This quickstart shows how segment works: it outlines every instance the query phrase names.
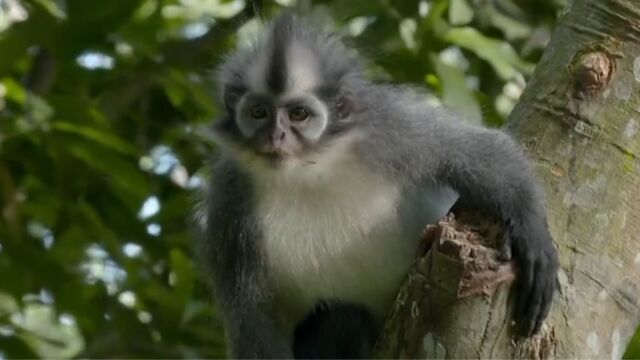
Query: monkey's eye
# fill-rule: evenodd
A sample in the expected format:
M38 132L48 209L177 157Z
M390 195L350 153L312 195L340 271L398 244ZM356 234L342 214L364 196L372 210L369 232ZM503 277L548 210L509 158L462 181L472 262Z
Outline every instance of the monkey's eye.
M267 117L267 109L262 105L256 105L252 107L250 111L250 115L255 119L263 119Z
M290 110L289 114L290 120L298 122L306 120L309 116L309 114L308 110L303 107L297 107Z

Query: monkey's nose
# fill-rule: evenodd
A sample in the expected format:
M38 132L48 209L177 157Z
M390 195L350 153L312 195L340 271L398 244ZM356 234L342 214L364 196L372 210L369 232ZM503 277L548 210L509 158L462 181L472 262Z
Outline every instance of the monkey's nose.
M286 132L282 129L280 127L276 127L269 135L269 140L272 146L277 149L277 148L281 147L284 142L286 134Z

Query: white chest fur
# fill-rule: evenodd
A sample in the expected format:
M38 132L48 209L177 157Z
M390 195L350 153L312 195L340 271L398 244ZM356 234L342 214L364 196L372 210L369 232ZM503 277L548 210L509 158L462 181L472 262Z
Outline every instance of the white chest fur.
M428 189L407 193L391 181L369 171L355 161L346 160L338 166L332 166L332 171L307 172L304 179L281 176L263 178L257 189L257 214L263 229L265 251L268 260L270 277L278 295L278 306L288 322L295 322L321 299L338 300L363 304L369 308L377 319L383 317L413 261L421 229L444 214L455 200L455 194L448 190ZM318 177L309 182L309 175Z
M382 288L398 280L396 271L404 271L412 256L411 247L388 238L398 231L397 208L401 190L381 179L369 178L352 173L349 177L336 184L313 189L302 187L275 186L264 194L258 206L264 234L265 248L274 282L280 294L290 306L307 308L320 299L336 299L361 302L365 299L380 299Z

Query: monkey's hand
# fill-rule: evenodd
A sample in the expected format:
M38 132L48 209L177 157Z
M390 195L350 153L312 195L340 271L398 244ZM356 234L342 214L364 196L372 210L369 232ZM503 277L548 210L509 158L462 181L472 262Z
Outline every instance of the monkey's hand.
M558 259L557 252L552 243L552 239L547 228L546 221L538 216L532 216L517 222L509 222L508 227L508 232L510 251L516 262L518 270L516 282L516 294L514 314L517 332L524 336L531 336L537 333L549 312L557 282Z

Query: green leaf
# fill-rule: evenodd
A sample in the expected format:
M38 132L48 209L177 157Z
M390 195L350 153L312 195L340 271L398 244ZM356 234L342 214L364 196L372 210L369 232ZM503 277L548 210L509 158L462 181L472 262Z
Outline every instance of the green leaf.
M27 93L24 87L12 78L7 77L2 79L2 85L4 86L6 93L6 98L11 100L23 106L27 97Z
M183 252L175 248L170 251L170 260L175 282L173 284L174 287L179 299L184 303L191 297L196 278L194 269L190 261Z
M525 39L531 36L532 31L532 27L527 24L517 20L502 13L493 7L486 10L492 25L502 30L507 40Z
M447 14L447 10L449 6L449 0L437 0L430 3L430 10L427 16L424 20L424 26L429 29L437 36L443 36L450 27L446 20Z
M472 21L474 15L473 8L468 4L467 0L451 0L449 7L449 20L450 24L458 26L462 25L466 25Z
M56 118L58 121L81 125L85 127L92 127L100 131L110 132L113 125L100 108L96 104L95 100L82 98L69 94L60 95L60 94L48 95L47 99L49 103L55 110Z
M58 1L50 0L33 0L44 8L54 17L60 20L66 20L67 16L64 6L65 3L59 0Z
M506 42L487 37L474 28L468 27L462 27L460 28L451 28L445 35L443 39L470 51L489 63L503 80L509 80L514 78L520 73L531 74L535 66L521 59L512 47Z
M19 311L18 302L10 295L4 292L0 291L0 318L6 317L14 313Z
M81 126L71 123L58 121L53 124L53 128L58 131L66 133L78 135L103 146L107 148L123 154L138 156L138 150L132 145L117 136L102 130L98 130L94 128Z
M417 24L415 20L410 18L407 18L400 22L399 30L401 38L404 43L406 48L412 50L416 49L417 45L415 35L417 28Z
M202 301L197 301L193 300L195 301L190 301L185 305L183 314L181 320L181 325L187 325L193 320L211 310L211 306L208 302Z
M440 79L440 83L442 86L441 95L443 103L447 106L461 112L466 115L468 119L475 123L481 123L482 118L481 114L481 110L474 96L473 92L466 83L466 77L464 71L458 67L447 64L435 56L432 56L432 61L435 65L436 71Z
M56 317L54 311L50 306L38 304L28 304L24 309L23 316L23 320L15 324L26 331L20 333L20 337L31 346L34 351L44 358L53 358L64 359L71 358L78 354L84 347L84 340L75 324L68 325L59 323Z
M94 169L109 180L115 193L127 206L134 214L148 192L147 189L146 179L142 172L138 168L135 163L126 160L117 154L96 145L92 142L67 139L64 144L65 149L77 158L81 160L90 168Z

